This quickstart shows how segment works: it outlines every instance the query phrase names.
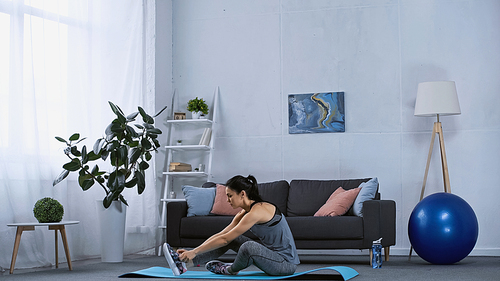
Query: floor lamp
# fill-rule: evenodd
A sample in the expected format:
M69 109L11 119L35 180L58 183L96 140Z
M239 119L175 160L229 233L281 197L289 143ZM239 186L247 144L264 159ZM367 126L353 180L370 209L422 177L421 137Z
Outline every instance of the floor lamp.
M444 191L450 193L451 193L449 177L444 142L442 127L441 123L439 119L440 115L457 115L461 114L458 98L456 90L455 82L451 81L438 81L436 82L427 82L419 83L418 88L414 114L416 116L430 117L437 116L437 122L434 123L430 146L428 156L424 177L421 193L420 200L423 199L427 178L433 148L436 134L438 134L439 140L444 186Z
M420 201L423 199L424 195L427 178L436 134L438 134L441 155L441 159L444 187L444 191L450 193L451 193L450 183L443 136L442 126L438 116L443 115L457 115L461 114L458 98L456 90L455 82L451 81L438 81L434 82L427 82L419 83L417 93L414 115L417 116L430 117L437 116L437 122L434 122L431 140L423 182L420 197ZM412 250L411 246L409 257L411 259Z

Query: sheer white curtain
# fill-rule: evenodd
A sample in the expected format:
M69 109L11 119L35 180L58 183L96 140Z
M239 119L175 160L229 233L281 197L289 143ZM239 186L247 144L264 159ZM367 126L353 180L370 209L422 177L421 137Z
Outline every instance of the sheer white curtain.
M137 111L137 105L144 107L150 114L154 114L154 83L150 82L154 76L154 61L145 58L154 58L154 19L154 0L0 0L0 225L0 267L9 268L15 236L15 228L7 227L8 222L36 222L32 210L36 201L44 197L53 197L63 204L65 211L63 220L79 220L80 224L66 227L72 260L100 256L99 235L95 200L104 198L104 191L97 185L84 192L78 185L75 177L70 177L53 188L52 182L62 170L62 166L67 160L62 151L64 145L56 140L55 136L67 138L76 131L89 138L84 143L92 147L94 139L103 136L105 127L114 117L106 101L111 100L127 113ZM158 202L155 197L154 167L147 171L148 185L144 194L138 196L135 190L127 190L124 195L129 204L125 245L125 253L137 252L155 247L155 238ZM54 235L45 226L23 233L15 268L42 266L54 263ZM59 256L64 262L65 257L61 244Z

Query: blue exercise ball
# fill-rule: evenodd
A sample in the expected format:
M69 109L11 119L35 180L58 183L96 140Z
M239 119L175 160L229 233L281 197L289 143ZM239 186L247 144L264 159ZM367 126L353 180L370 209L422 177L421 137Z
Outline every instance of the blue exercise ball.
M433 264L452 264L457 262L469 255L476 243L478 235L479 229L477 218L473 210L467 202L458 196L450 193L436 193L426 197L416 205L410 216L408 227L409 239L416 253L423 259Z

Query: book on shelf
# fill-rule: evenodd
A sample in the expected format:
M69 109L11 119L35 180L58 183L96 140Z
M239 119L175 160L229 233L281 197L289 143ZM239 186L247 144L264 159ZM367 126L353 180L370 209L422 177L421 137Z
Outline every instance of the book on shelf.
M199 143L199 145L204 145L208 146L210 144L211 136L211 132L212 132L211 128L205 128Z
M189 164L178 162L171 162L169 166L169 172L188 172L192 171L192 166Z
M206 139L207 130L210 128L205 128L200 139L199 144L199 145L203 145L204 141L205 137Z
M190 167L190 164L179 162L170 162L170 165L173 166L184 166L189 165Z

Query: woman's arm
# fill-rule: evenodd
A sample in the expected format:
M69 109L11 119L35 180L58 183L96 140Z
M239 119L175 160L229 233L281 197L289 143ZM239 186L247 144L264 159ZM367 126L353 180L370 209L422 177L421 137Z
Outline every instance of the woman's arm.
M221 235L226 233L233 229L241 220L245 215L247 213L243 210L242 210L236 214L233 219L231 223L218 233L212 236Z
M244 210L243 213L237 214L230 225L220 232L212 236L199 246L194 249L189 251L181 250L178 251L180 259L185 262L191 261L196 255L210 251L224 246L228 244L239 236L247 231L256 223L260 220L260 218L257 213L252 212L245 215Z
M245 215L245 211L241 210L238 214L236 214L231 223L222 230L219 232L213 235L201 244L200 246L204 244L209 243L209 241L211 241L227 233L233 229L241 220L244 216Z
M236 214L231 223L222 230L219 232L213 235L203 242L198 248L209 243L212 244L212 241L227 233L233 229L241 220L244 216L245 215L245 211L243 210ZM193 248L193 250L178 249L177 252L178 253L181 260L186 262L193 259L196 255Z

